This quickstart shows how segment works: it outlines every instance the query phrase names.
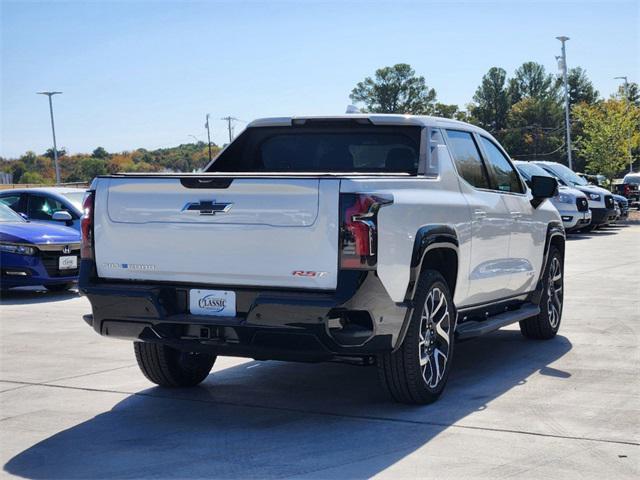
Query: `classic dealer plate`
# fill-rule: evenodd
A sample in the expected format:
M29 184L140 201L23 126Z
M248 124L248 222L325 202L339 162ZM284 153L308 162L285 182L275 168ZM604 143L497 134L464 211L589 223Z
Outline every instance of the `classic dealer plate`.
M63 256L59 257L59 270L62 270L77 269L77 256Z
M192 314L230 317L235 317L236 313L236 294L232 291L191 289L189 297L190 311Z

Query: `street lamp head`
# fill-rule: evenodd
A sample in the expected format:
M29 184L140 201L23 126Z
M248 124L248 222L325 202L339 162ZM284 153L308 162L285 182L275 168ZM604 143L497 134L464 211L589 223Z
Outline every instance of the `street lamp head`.
M554 37L557 39L562 42L564 42L570 39L569 37L565 36L557 36L559 37Z
M56 91L45 92L47 91L43 92L37 92L35 93L44 95L51 96L58 94L62 94L64 92Z
M618 77L614 77L614 79L618 79L623 80L626 82L627 82L627 76L616 76Z

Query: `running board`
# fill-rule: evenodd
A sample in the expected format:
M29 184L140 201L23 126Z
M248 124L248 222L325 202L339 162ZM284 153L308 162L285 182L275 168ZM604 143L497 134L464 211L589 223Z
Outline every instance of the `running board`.
M489 317L485 320L481 321L468 321L460 324L456 330L456 338L460 340L468 339L482 335L509 325L529 318L540 314L540 309L538 305L528 304L521 307L517 310L510 311L502 313Z

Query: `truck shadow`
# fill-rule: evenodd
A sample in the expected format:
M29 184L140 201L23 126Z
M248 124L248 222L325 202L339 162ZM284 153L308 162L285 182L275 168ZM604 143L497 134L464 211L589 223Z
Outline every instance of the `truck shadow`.
M201 387L180 391L152 388L131 395L106 412L52 436L16 455L4 466L5 472L28 478L201 477L236 478L256 477L265 478L290 476L323 478L332 477L331 468L340 477L371 477L423 446L436 436L475 413L472 424L490 424L492 429L509 428L514 424L502 424L487 405L509 390L523 386L532 374L548 375L560 383L572 375L549 366L573 348L568 339L561 336L548 342L526 341L515 329L492 333L478 340L457 344L455 364L445 393L437 403L419 408L391 403L378 386L376 369L336 364L291 364L276 362L252 362L215 372Z

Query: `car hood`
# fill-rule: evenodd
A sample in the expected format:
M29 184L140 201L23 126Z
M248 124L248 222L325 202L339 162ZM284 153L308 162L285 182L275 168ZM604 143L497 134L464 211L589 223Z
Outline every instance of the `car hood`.
M593 185L577 185L573 187L571 187L586 193L592 193L599 194L603 196L608 195L612 195L611 192L603 188Z
M75 243L80 243L80 234L77 230L63 226L53 225L35 222L10 222L4 223L0 223L0 241L4 242L38 244Z
M577 198L586 198L586 195L581 191L575 188L564 186L559 185L558 189L558 193L563 194L565 194L573 196Z

